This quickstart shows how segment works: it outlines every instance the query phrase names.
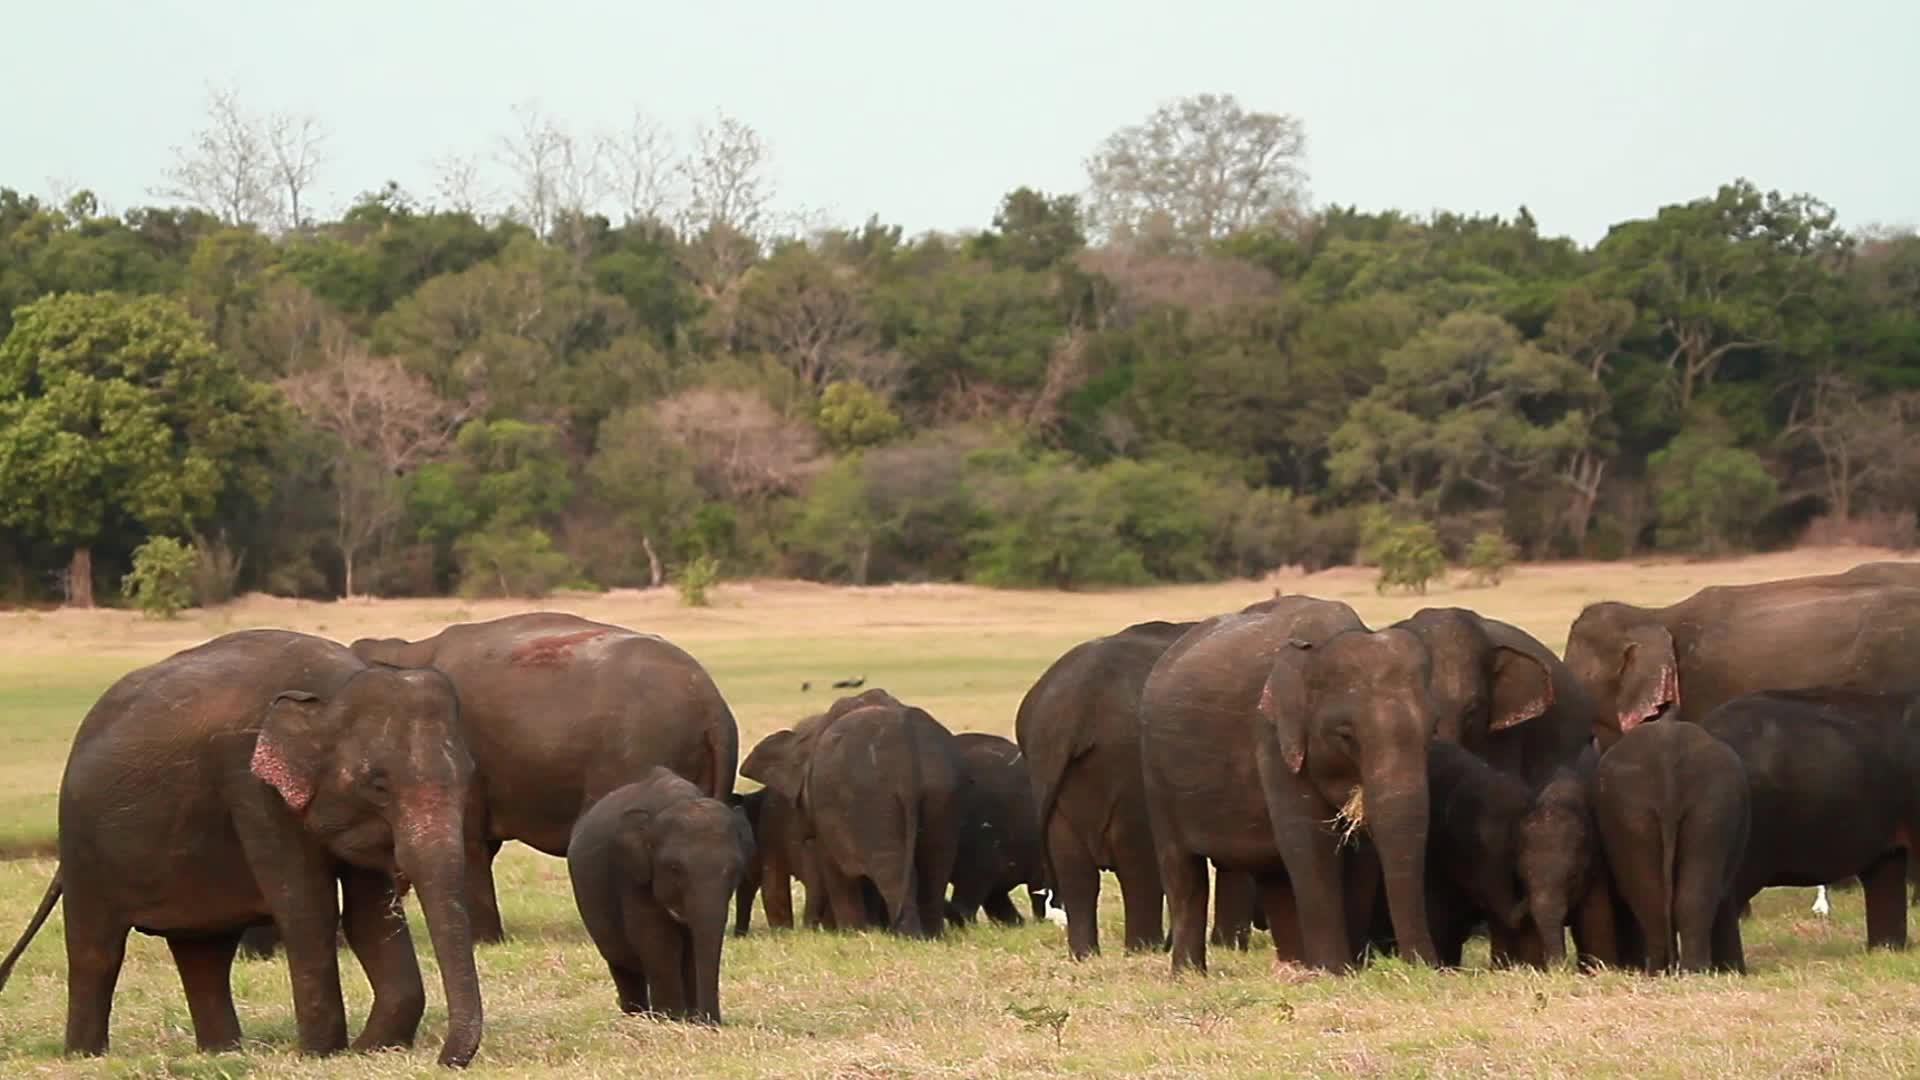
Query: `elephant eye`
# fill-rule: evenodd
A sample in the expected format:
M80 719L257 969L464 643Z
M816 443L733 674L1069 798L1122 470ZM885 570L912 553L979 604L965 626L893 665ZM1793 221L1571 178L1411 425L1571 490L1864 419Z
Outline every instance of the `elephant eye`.
M373 795L379 798L385 798L391 795L390 783L386 770L379 766L373 766L367 772L365 782L367 790Z

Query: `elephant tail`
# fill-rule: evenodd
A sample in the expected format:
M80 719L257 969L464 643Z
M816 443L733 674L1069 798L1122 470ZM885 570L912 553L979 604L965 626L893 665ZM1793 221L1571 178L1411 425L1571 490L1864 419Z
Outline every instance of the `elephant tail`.
M22 936L0 964L0 990L3 990L18 960L47 919L63 891L63 878L60 870L57 866L53 877L39 906Z
M912 769L913 783L899 800L906 857L900 860L901 879L898 883L894 894L900 897L899 909L893 913L892 928L897 933L907 933L918 918L918 899L916 888L920 855L919 835L920 813L917 769ZM921 933L933 932L923 927Z
M712 789L705 793L712 798L727 801L734 792L738 762L737 734L734 738L728 738L729 731L716 725L709 728L706 738Z

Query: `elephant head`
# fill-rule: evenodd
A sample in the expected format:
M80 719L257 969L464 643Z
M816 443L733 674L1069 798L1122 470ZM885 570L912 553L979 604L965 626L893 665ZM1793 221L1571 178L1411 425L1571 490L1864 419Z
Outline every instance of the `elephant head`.
M482 1024L482 1008L466 904L465 813L473 783L474 765L460 728L457 698L450 680L436 671L379 667L358 671L327 695L288 690L274 697L263 717L251 759L252 774L272 787L305 828L343 862L392 874L402 888L411 887L419 896L441 971L450 1019L441 1062L464 1065L478 1048Z
M1282 766L1304 781L1321 800L1322 820L1344 819L1344 829L1365 828L1380 858L1395 936L1401 947L1431 965L1438 963L1426 911L1426 858L1430 812L1428 750L1439 710L1429 689L1430 658L1420 638L1403 628L1378 631L1346 630L1316 644L1298 637L1278 654L1258 702L1261 716L1272 728Z
M432 658L430 645L426 642L410 642L402 638L390 637L386 638L363 638L355 641L348 647L356 656L369 663L377 663L405 667L424 667L430 665Z
M625 885L647 890L675 921L686 927L691 948L690 963L694 974L693 999L689 1004L694 1018L709 1023L720 1023L717 981L727 923L739 882L747 872L755 851L753 835L744 814L716 799L697 798L679 801L657 812L629 808L620 833L621 866Z
M1565 655L1568 668L1599 705L1601 730L1597 732L1604 748L1637 725L1679 708L1680 691L1675 644L1669 630L1649 611L1618 603L1601 603L1584 608L1571 627Z
M909 709L884 689L874 688L860 694L839 698L823 713L806 718L792 728L768 735L759 742L740 765L740 774L773 789L797 805L802 805L808 761L820 737L832 724L851 712L871 706L884 706Z
M1541 938L1543 960L1549 968L1558 967L1565 958L1564 937L1571 913L1588 895L1599 854L1586 785L1569 770L1563 770L1535 795L1518 828L1518 870L1525 896L1523 909L1514 911L1513 923L1523 914L1529 915Z
M1477 749L1483 747L1488 736L1524 724L1545 714L1556 701L1551 674L1543 660L1514 644L1496 640L1479 614L1463 608L1426 608L1398 624L1418 636L1426 646L1431 660L1430 688L1438 711L1436 737Z

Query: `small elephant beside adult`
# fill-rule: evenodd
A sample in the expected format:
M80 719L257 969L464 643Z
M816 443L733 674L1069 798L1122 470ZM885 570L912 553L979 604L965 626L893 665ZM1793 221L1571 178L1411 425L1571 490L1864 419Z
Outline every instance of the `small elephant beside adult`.
M1914 662L1915 642L1920 640L1920 571L1907 571L1901 563L1864 564L1845 573L1703 589L1676 603L1658 609L1608 601L1587 606L1571 624L1565 663L1598 704L1603 749L1638 724L1665 716L1698 722L1726 701L1756 691L1822 689L1893 691L1920 689L1920 665Z
M469 1063L480 1042L483 1014L468 912L463 818L475 772L452 684L438 672L370 665L337 643L285 630L250 630L222 636L122 677L90 708L75 736L59 793L59 865L44 902L0 970L4 980L58 898L64 898L68 977L67 1052L98 1055L108 1047L109 1018L130 929L165 938L179 971L200 1048L234 1050L242 1039L230 985L231 966L242 931L270 919L284 931L300 1049L322 1055L348 1046L335 941L343 913L346 936L373 986L373 1005L354 1049L411 1046L426 1004L421 975L399 899L408 885L418 894L439 963L450 1020L439 1060L451 1066Z
M794 929L796 922L792 899L792 884L797 879L805 890L800 924L812 930L831 925L824 885L819 876L812 836L794 801L773 788L765 787L733 798L747 820L755 842L754 856L736 891L735 936L747 936L751 925L754 896L761 895L768 926L780 929Z
M360 639L350 649L363 659L408 667L432 667L446 674L458 692L463 723L477 768L469 841L472 918L479 941L499 941L504 934L490 865L502 843L515 839L549 855L565 856L572 828L582 813L610 790L641 778L656 764L683 776L709 797L726 800L733 791L739 747L736 719L709 675L692 655L659 637L562 613L538 612L450 626L425 640Z
M608 965L623 1013L650 1012L720 1024L719 977L729 909L737 886L753 857L754 841L746 818L668 769L655 766L642 780L614 789L586 811L573 828L566 857L576 904L588 933Z
M967 773L953 734L924 710L906 705L881 688L837 700L827 711L760 740L741 765L742 774L780 792L797 806L814 841L817 864L836 926L849 929L867 924L869 884L884 904L888 928L906 936L938 937L944 927L947 888L957 859L967 795Z
M966 774L967 793L947 912L950 924L968 924L982 908L990 920L1005 925L1019 925L1023 919L1011 900L1011 890L1025 887L1035 919L1044 918L1044 906L1040 896L1047 881L1038 824L1038 817L1028 763L1018 745L1002 736L979 732L964 732L953 735L957 755Z

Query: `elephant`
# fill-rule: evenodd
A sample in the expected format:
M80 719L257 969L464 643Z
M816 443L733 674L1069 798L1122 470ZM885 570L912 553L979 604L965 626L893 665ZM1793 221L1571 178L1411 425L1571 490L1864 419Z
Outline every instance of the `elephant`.
M1046 883L1034 794L1027 763L1018 745L999 735L976 732L954 734L954 744L967 775L969 790L951 882L951 895L947 908L949 922L957 926L972 922L981 907L992 921L1005 925L1019 925L1024 921L1009 896L1015 886L1025 886L1035 919L1044 918L1044 907L1039 895Z
M1703 589L1665 608L1647 608L1614 602L1588 605L1571 625L1565 663L1598 704L1601 716L1597 735L1603 750L1636 725L1662 717L1699 722L1721 704L1752 691L1830 688L1867 691L1920 690L1920 670L1911 661L1912 643L1920 625L1920 588L1874 579L1880 571L1859 568L1846 574Z
M1529 907L1528 914L1541 942L1540 962L1551 970L1564 964L1567 932L1571 931L1580 970L1588 972L1621 963L1623 934L1617 895L1603 852L1593 804L1594 777L1600 754L1590 743L1573 764L1559 768L1533 795L1521 823L1518 850L1521 885Z
M1748 845L1753 798L1740 754L1698 724L1673 720L1634 727L1599 759L1593 797L1602 848L1616 885L1639 927L1647 973L1666 972L1676 963L1680 971L1701 972L1714 967L1714 941L1738 935L1740 900L1732 891ZM1745 970L1730 954L1723 958L1733 970Z
M797 805L815 841L817 862L837 927L850 930L868 921L867 884L877 891L885 909L887 928L908 937L938 937L944 927L946 894L956 860L968 792L968 775L952 733L924 710L906 705L881 688L837 700L826 712L762 739L741 765L742 774L780 792Z
M1016 740L1030 764L1048 876L1067 915L1069 952L1077 960L1098 952L1098 904L1102 870L1112 870L1118 878L1125 912L1125 948L1133 951L1162 946L1164 897L1146 805L1140 762L1139 695L1150 670L1167 648L1198 623L1149 621L1077 645L1057 659L1024 695L1016 716ZM1251 877L1228 871L1217 874L1216 944L1231 940L1243 947L1256 905Z
M1426 862L1428 878L1427 907L1434 943L1441 965L1458 967L1464 944L1476 927L1486 926L1496 966L1520 959L1534 960L1523 937L1529 928L1529 904L1520 883L1521 824L1530 807L1531 797L1523 781L1498 770L1459 744L1436 740L1428 749L1429 820Z
M1835 689L1765 691L1736 697L1708 714L1698 726L1733 749L1745 767L1751 804L1750 833L1728 896L1736 911L1763 887L1816 886L1858 875L1866 902L1867 946L1903 949L1907 940L1905 893L1909 851L1920 826L1920 695ZM1715 920L1711 964L1722 970L1745 971L1737 920Z
M652 1012L719 1025L719 975L730 902L753 857L754 839L745 817L666 767L654 766L638 781L614 789L582 814L571 832L566 858L575 901L588 933L609 967L622 1011L629 1014Z
M1430 686L1441 716L1438 738L1462 744L1498 768L1524 781L1530 790L1537 790L1561 769L1572 765L1595 736L1600 711L1570 670L1549 648L1521 629L1464 608L1424 608L1400 623L1423 640L1431 658Z
M1342 972L1352 967L1361 942L1348 931L1371 906L1368 860L1347 855L1330 822L1342 807L1356 826L1363 820L1381 852L1397 938L1428 964L1436 958L1424 911L1428 805L1426 749L1435 728L1425 646L1405 629L1370 634L1350 607L1342 603L1292 595L1204 621L1179 638L1155 663L1142 690L1140 712L1142 776L1156 854L1172 918L1172 969L1205 971L1207 859L1226 869L1254 874L1279 956Z
M59 864L39 909L0 969L0 986L57 901L64 898L68 974L67 1053L98 1056L108 1048L109 1019L129 929L166 939L180 973L200 1049L235 1050L242 1038L231 992L230 969L242 930L270 919L284 929L300 1051L323 1055L349 1046L334 937L344 909L346 935L372 986L374 1003L353 1049L411 1046L426 1003L421 975L399 899L410 888L418 893L441 972L450 1022L438 1060L449 1067L469 1064L481 1040L483 1010L466 899L463 817L475 775L455 689L441 673L368 664L335 642L285 630L250 630L226 634L121 677L90 709L78 728L59 791Z
M466 730L478 768L476 802L470 819L471 907L477 939L491 943L504 937L490 863L504 841L519 840L549 855L562 856L579 814L611 790L641 777L654 765L666 766L694 783L707 796L724 800L733 792L739 733L734 716L709 675L690 654L659 637L558 612L537 612L451 626L415 643L393 638L356 640L350 648L361 658L409 667L432 667L448 674L460 697Z
M755 842L755 855L736 892L735 936L748 935L755 893L761 893L769 927L793 930L792 881L798 878L806 892L801 923L811 930L831 925L831 913L826 910L826 894L815 863L814 842L794 802L774 789L764 787L753 792L734 796L750 825Z

